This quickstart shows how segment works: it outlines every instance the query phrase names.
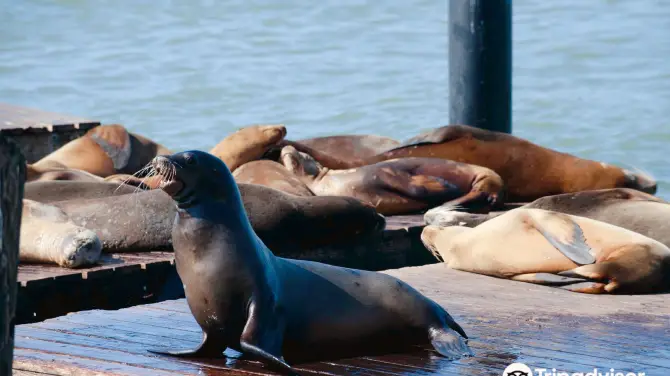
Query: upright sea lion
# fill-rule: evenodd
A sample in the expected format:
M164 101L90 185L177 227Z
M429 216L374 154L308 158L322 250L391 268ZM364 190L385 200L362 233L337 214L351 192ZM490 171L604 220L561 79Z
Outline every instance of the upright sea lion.
M277 190L253 184L239 184L244 205L255 231L267 245L271 245L278 251L284 250L307 249L330 244L352 241L381 233L385 226L385 219L372 208L353 198L345 197L299 197L281 192ZM172 247L171 232L176 210L172 199L160 189L118 196L53 202L75 223L97 233L103 245L103 252L124 252L168 249Z
M462 125L450 125L427 132L406 141L403 145L372 157L346 161L335 158L315 149L295 147L299 150L309 154L326 167L336 169L359 167L395 158L416 157L429 157L446 159L486 167L498 173L506 184L509 201L527 202L543 196L589 190L623 187L631 188L655 194L657 186L653 178L604 163L579 158L575 156L545 148L515 136Z
M670 204L655 196L631 189L623 188L579 192L543 197L523 206L528 209L541 209L589 218L607 223L633 231L658 241L670 247ZM473 227L502 214L501 212L491 213L487 215L456 212L445 210L439 207L426 212L424 217L427 224L442 226L460 225L468 227Z
M73 268L93 264L99 259L101 252L101 244L95 233L82 227L75 226L62 211L53 206L26 199L24 198L20 231L19 258L21 262L34 263L53 263L63 267Z
M24 184L24 198L43 203L48 203L60 201L94 199L112 196L116 196L135 193L138 188L128 185L121 185L114 183L102 181L36 181Z
M386 215L408 214L427 209L445 203L451 207L467 207L487 212L502 201L503 180L497 174L487 168L434 158L408 158L394 159L347 170L332 170L324 167L310 156L297 150L291 146L286 146L281 153L281 160L286 169L297 176L317 195L334 195L354 197L373 204L379 213Z
M592 219L538 209L517 208L472 228L458 226L446 227L428 226L424 228L421 238L426 247L451 268L503 278L555 286L572 291L590 293L644 293L670 290L670 249L658 241L629 230Z
M276 189L280 191L298 196L314 196L314 194L303 181L286 169L283 165L273 161L267 160L250 161L237 168L233 173L235 180L239 183L256 184Z
M388 275L333 266L314 262L277 258L255 233L247 217L240 193L230 171L221 160L204 152L190 151L154 159L154 166L165 179L160 187L176 201L177 213L172 233L177 271L184 285L186 298L191 311L204 333L201 345L193 350L157 353L186 357L220 356L227 347L258 357L271 366L295 374L294 370L285 361L283 355L290 359L316 352L338 352L350 345L357 346L364 342L371 346L382 344L432 343L437 352L452 359L470 355L464 331L443 308L405 283Z
M235 132L227 136L211 149L210 153L221 159L228 167L231 171L248 162L260 159L268 150L272 146L283 140L287 132L285 126L281 125L256 125L242 128Z
M386 137L374 135L336 135L304 139L294 141L286 140L280 143L281 146L293 145L297 144L317 150L330 156L342 160L356 160L369 158L399 146L400 142L394 139Z
M90 130L83 136L69 142L33 164L37 168L58 163L71 169L82 170L101 177L105 177L119 173L133 174L140 170L154 157L159 154L168 154L172 152L167 148L139 135L131 133L122 125L115 124L98 126Z

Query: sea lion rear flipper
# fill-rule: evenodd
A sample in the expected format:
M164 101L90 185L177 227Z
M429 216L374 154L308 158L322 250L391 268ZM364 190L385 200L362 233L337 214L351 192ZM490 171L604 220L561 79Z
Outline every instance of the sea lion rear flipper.
M148 350L149 352L160 355L166 355L178 357L195 357L212 358L221 356L223 352L227 347L226 345L208 336L206 332L204 332L202 341L197 348L189 350Z
M547 240L552 245L564 255L574 262L579 265L593 264L596 260L591 250L590 246L586 243L583 232L580 226L566 214L551 212L546 212L546 215L530 217L533 225Z
M430 328L430 337L431 343L437 352L443 356L451 360L455 360L464 357L473 356L473 353L462 336L452 329L447 327Z
M240 346L243 351L256 356L267 362L269 366L273 367L293 375L298 375L291 366L287 364L283 358L282 353L283 340L285 327L285 320L281 310L271 306L263 306L253 299L249 306L248 318L240 339Z

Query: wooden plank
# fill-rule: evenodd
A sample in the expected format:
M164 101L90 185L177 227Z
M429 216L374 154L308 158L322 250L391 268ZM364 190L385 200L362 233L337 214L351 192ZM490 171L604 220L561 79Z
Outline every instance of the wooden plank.
M294 365L303 373L309 375L500 375L508 364L515 362L566 372L592 372L595 367L606 373L611 367L620 372L643 372L647 375L670 375L670 307L667 303L670 294L628 296L624 295L585 295L543 286L505 280L452 270L440 264L383 271L405 281L446 308L468 333L475 357L451 362L439 356L430 348L420 345L407 352L378 355L368 354L355 358L332 360ZM18 364L24 365L38 357L33 353L52 356L50 372L62 374L74 364L83 372L105 371L118 366L120 359L127 359L123 366L138 368L126 370L129 374L141 374L147 369L176 372L213 374L231 372L250 375L272 374L258 361L239 358L239 354L227 352L233 359L179 359L151 355L146 349L158 347L191 348L200 342L201 332L183 298L114 311L87 311L17 327ZM41 369L27 368L25 370L41 372Z
M16 144L0 134L0 303L0 375L11 374L14 342L14 330L17 301L17 273L19 253L19 244L23 191L23 182L25 178L25 160Z
M17 323L26 323L38 321L78 311L92 309L119 309L138 304L152 303L184 297L183 289L174 264L174 254L170 252L152 252L138 253L125 253L105 254L97 266L78 269L68 269L49 265L23 264L19 266L19 305L17 309ZM390 229L377 236L351 244L327 246L308 250L297 250L293 253L282 253L282 257L311 260L360 269L377 270L438 262L425 248L420 239L423 216L387 217Z
M52 132L54 126L70 126L77 129L82 128L91 128L99 124L99 122L81 117L40 110L6 103L0 103L0 130L36 128L38 129L43 128L45 131Z

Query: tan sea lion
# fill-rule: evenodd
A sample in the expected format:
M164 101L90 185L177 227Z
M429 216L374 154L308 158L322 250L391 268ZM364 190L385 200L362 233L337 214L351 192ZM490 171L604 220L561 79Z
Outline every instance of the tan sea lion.
M246 163L236 169L233 173L235 180L239 183L256 184L276 189L280 191L298 196L314 196L314 193L297 177L282 165L276 162L268 160L260 160Z
M159 188L160 178L156 176L138 176L127 174L116 174L105 178L104 177L104 181L109 182L116 183L120 185L127 185L136 187L140 189L155 189Z
M63 267L74 268L96 263L101 253L101 243L95 233L72 223L64 212L53 206L26 199L24 198L20 231L19 260L26 263L52 263Z
M285 126L281 125L256 125L242 128L227 136L222 140L213 148L209 152L222 160L228 167L231 171L235 171L238 167L248 162L260 159L268 150L272 146L283 140L287 132Z
M101 125L90 130L83 136L69 142L32 165L37 168L53 165L54 162L72 169L82 170L101 177L105 177L119 173L132 174L137 172L141 169L154 157L159 154L168 154L172 152L167 148L139 135L128 132L124 126L116 124L110 125Z
M300 152L290 145L282 148L281 159L286 169L299 177L316 195L334 195L354 197L373 204L378 212L385 215L393 215L413 213L446 203L452 208L465 207L486 212L504 200L501 196L503 188L503 181L497 174L487 168L434 158L403 158L389 160L348 170L331 170L322 166L308 154Z
M410 157L439 158L487 167L500 175L507 186L508 201L516 201L527 202L543 196L589 190L623 187L631 188L650 193L655 193L657 188L655 180L651 177L615 166L578 157L539 146L526 140L507 134L489 131L462 125L450 125L427 132L408 140L398 147L372 157L345 161L328 155L315 149L296 146L297 149L312 156L325 167L336 169L354 168L390 159Z
M276 257L254 231L245 211L240 193L230 171L220 159L204 152L190 151L154 159L154 166L165 179L161 188L172 197L177 207L177 214L172 233L177 271L184 285L187 302L195 319L203 330L203 341L195 350L151 352L182 357L220 357L227 347L257 357L273 368L292 374L297 374L284 358L291 362L300 358L345 353L359 347L368 353L376 347L405 347L411 344L431 343L438 353L451 359L471 355L464 331L442 307L402 281L386 274Z
M572 291L588 293L646 293L670 290L670 249L658 241L629 230L592 219L538 209L517 208L472 228L459 226L439 227L430 225L424 228L421 238L426 247L430 250L450 268L514 280L555 286Z
M584 217L604 222L636 232L660 242L670 247L670 205L662 199L652 195L632 189L622 188L579 192L543 197L523 206L529 209L541 209ZM426 212L424 218L426 223L443 227L455 225L474 227L504 213L500 212L485 214L479 214L456 212L439 207Z

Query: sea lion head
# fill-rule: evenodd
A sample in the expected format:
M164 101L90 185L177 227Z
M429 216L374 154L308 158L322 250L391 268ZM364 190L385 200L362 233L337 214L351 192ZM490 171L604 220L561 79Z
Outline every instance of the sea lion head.
M159 187L176 201L179 207L183 208L195 205L203 201L225 200L231 192L231 187L238 188L228 167L218 158L206 152L193 150L167 155L157 156L152 160L151 165L162 178Z
M657 183L655 179L651 176L641 171L633 171L625 169L622 169L624 174L624 188L630 188L634 189L650 194L655 194L657 191Z
M292 146L285 146L281 151L280 158L281 162L287 170L300 177L317 177L323 169L323 166L310 155L299 151Z
M227 136L214 147L209 152L224 161L230 170L233 171L245 163L260 159L265 155L270 148L284 139L287 133L285 125L256 125L242 128Z

